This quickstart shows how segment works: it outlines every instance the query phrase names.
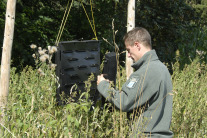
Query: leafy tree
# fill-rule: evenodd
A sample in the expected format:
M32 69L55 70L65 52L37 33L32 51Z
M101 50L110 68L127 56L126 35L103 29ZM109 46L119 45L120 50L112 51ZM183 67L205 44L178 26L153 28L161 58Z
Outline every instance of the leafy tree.
M172 1L166 0L141 0L137 7L137 11L136 24L139 26L143 26L148 29L150 33L152 36L153 43L153 47L157 50L158 54L162 61L170 63L171 62L175 60L174 58L175 56L175 52L178 48L179 39L182 37L182 30L188 29L188 28L192 26L190 24L193 19L194 15L193 8L187 5L184 1L176 0Z
M141 0L136 2L136 26L142 26L149 30L150 34L152 35L153 45L162 61L169 62L169 63L175 60L175 52L179 47L179 45L183 39L187 39L187 34L183 35L186 32L192 27L193 22L195 27L197 24L196 16L193 8L185 3L184 1L176 0L172 1L166 0ZM48 1L38 0L17 0L16 16L16 20L14 37L13 52L12 57L14 66L33 64L33 60L31 56L31 50L29 45L33 43L46 48L47 45L54 45L62 20L68 0L57 0L59 1L52 0ZM95 23L97 38L102 41L101 43L101 50L102 56L107 50L112 51L115 49L103 41L102 37L107 39L109 42L113 42L112 20L114 19L114 30L118 30L116 37L116 41L121 51L125 50L122 38L126 31L126 20L128 0L106 0L98 1L92 0L90 4L90 0L82 0L86 13L84 11L80 0L74 0L74 2L66 24L60 41L78 40L82 38L85 40L92 39L95 37L86 15L87 14L91 23ZM4 18L5 10L5 0L0 2L1 3L0 10L1 11L0 20L1 32L3 32L5 17ZM3 37L3 33L0 33L0 40L2 43ZM124 61L126 56L122 55L120 60ZM91 13L91 4L93 11ZM187 47L183 48L187 50ZM94 18L92 18L92 13Z
M186 2L189 5L194 9L194 14L193 19L190 24L190 27L187 29L183 30L182 31L180 27L180 33L181 31L183 38L182 36L179 40L178 38L179 46L178 44L179 50L179 61L183 63L191 63L192 60L197 56L199 56L200 60L206 62L207 62L207 50L206 46L207 32L206 24L207 24L206 20L207 16L207 1L205 0L196 1L194 0L190 0Z

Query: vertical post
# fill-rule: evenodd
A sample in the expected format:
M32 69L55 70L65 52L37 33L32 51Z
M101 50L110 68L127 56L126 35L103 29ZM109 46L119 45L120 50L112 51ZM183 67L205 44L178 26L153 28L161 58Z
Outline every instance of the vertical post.
M7 5L5 21L5 26L4 37L2 53L1 64L1 70L0 87L0 109L4 109L6 105L7 101L7 99L9 91L9 87L10 69L11 51L12 50L13 38L14 30L15 16L16 4L16 0L7 0ZM0 119L1 121L1 116Z
M128 5L127 20L127 32L133 29L134 27L135 29L135 0L130 0L128 1ZM128 80L129 76L133 73L133 68L131 66L133 62L132 59L128 58L128 52L126 52L126 75Z

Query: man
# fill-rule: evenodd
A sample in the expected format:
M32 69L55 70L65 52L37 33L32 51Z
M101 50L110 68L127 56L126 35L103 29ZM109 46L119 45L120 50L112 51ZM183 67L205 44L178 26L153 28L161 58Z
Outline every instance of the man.
M103 77L103 75L99 75L97 78L98 90L101 94L111 102L114 103L117 108L130 114L132 118L135 122L132 126L132 137L140 137L140 132L144 133L144 136L151 137L172 137L173 133L169 130L172 116L172 86L171 77L168 70L164 64L160 62L156 54L155 50L152 50L151 41L151 37L148 31L141 27L137 27L125 34L124 39L125 45L128 52L128 57L132 59L134 63L133 62L132 66L135 70L124 84L121 91L116 90L110 87L110 82ZM139 115L137 119L134 118Z

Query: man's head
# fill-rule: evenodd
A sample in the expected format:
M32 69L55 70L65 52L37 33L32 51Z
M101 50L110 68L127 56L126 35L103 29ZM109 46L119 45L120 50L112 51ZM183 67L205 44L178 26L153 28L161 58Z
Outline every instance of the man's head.
M126 49L128 52L128 57L133 59L132 60L135 62L138 61L144 54L152 49L151 42L151 37L148 31L145 29L141 27L137 27L133 29L126 34L123 39L126 47Z

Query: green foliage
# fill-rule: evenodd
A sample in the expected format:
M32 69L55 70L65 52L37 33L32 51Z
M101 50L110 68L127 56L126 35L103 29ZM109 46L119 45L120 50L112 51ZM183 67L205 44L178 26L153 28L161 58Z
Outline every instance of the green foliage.
M69 104L62 106L57 106L56 101L56 86L57 80L54 70L44 63L38 63L33 60L31 55L32 51L29 46L32 43L46 47L47 45L54 44L68 0L63 0L57 1L17 0L16 18L12 61L14 67L11 70L9 101L6 112L4 136L9 137L13 136L20 137L101 137L127 137L130 133L130 129L126 118L126 114L115 109L112 104L106 103L102 108L99 104L91 111L92 101L88 100L89 94L89 89L81 94L81 98L74 102L70 99L66 99ZM205 26L206 20L206 0L199 1L195 0L188 1L189 6L183 1L177 0L173 1L165 0L159 0L155 1L149 0L141 0L137 2L136 11L136 26L142 26L148 29L152 36L153 46L157 51L161 60L170 63L176 59L178 60L173 66L174 104L172 126L175 136L188 137L206 137L207 126L206 111L206 87L205 83L207 78L206 69L206 64L201 64L202 61L207 61L206 50L207 30ZM97 35L99 40L105 38L112 44L116 39L120 54L124 49L122 38L126 31L126 22L127 4L128 0L107 0L97 1L93 0L92 3ZM61 41L68 41L74 39L93 39L94 35L81 4L77 0L72 8L62 36ZM3 33L5 19L6 0L0 1L0 39L3 38ZM117 88L120 88L126 79L124 66L118 72ZM93 23L90 1L84 0L83 3L91 21ZM107 43L102 42L101 54L103 54L107 51L114 51L114 47ZM85 85L90 88L90 79ZM23 64L23 70L19 72L19 67ZM118 33L115 37L113 32L118 29ZM193 60L198 56L201 60ZM35 65L35 69L27 65ZM121 62L126 58L120 57ZM114 25L110 24L114 18ZM175 51L177 51L177 56L175 59ZM3 43L3 39L1 39L0 43Z
M173 114L172 125L171 127L176 137L180 136L181 137L206 137L207 125L207 116L206 118L207 110L207 101L206 103L207 95L207 86L206 88L207 75L206 71L207 69L207 65L205 64L201 64L197 57L190 65L186 65L182 71L180 71L179 66L180 66L178 62L173 65L174 69L174 73L172 77L174 89L173 90L174 95Z
M76 102L69 101L68 105L62 106L57 106L56 101L56 82L57 80L55 76L54 70L49 68L47 64L44 63L40 66L45 75L42 75L37 69L33 69L29 66L24 68L24 70L20 73L16 73L16 68L12 68L11 72L10 87L9 100L7 108L5 112L6 117L5 118L4 127L7 129L4 129L4 137L11 137L12 135L18 137L83 137L87 136L92 137L113 137L126 136L128 133L127 129L129 129L126 124L128 122L124 119L127 115L115 110L111 111L112 108L110 104L105 104L101 109L98 105L92 111L92 102L88 100L89 94L88 92L83 92L80 97L80 99ZM93 77L86 82L86 86L90 86L90 82ZM121 114L123 117L120 119Z
M54 1L56 0L45 1L29 0L18 0L16 8L16 18L12 58L13 62L13 66L20 66L33 65L33 61L31 55L31 51L27 46L34 43L40 46L54 45L68 1L64 0ZM189 27L191 22L195 20L195 16L192 7L186 5L184 1L177 0L173 1L165 0L159 0L155 1L149 0L141 0L136 3L136 26L142 26L148 29L152 35L153 45L161 58L161 60L169 63L174 60L175 52L178 48L179 39L182 37L182 31ZM119 32L116 37L117 45L119 45L121 51L125 50L122 38L126 32L127 14L127 8L128 0L106 0L98 1L92 0L91 6L89 0L84 0L83 3L90 21L95 24L96 32L98 39L106 38L109 42L113 42L113 32L111 31L112 25L111 23L114 18L114 28ZM70 13L60 41L78 40L82 38L85 40L89 40L95 37L91 27L81 4L80 5L80 0L75 0ZM6 1L1 1L0 12L1 10L0 19L0 40L3 44L3 33L5 18L4 16L6 8ZM114 51L114 48L104 42L101 45L101 53L102 55L107 51ZM120 57L120 61L126 60L124 55ZM92 5L93 17L91 10Z
M177 40L183 37L181 31L179 30L184 30L190 27L190 23L194 18L195 14L194 16L193 8L187 5L184 1L178 0L171 1L167 0L158 0L154 1L150 0L141 0L137 7L136 26L142 26L146 28L150 33L152 37L152 44L154 48L155 49L156 49L159 56L161 60L162 61L170 63L174 61L175 53L175 52L178 48L178 44L179 44Z
M11 70L9 101L5 113L6 116L4 121L4 137L10 137L14 136L19 137L128 137L131 133L128 123L132 123L127 120L126 113L123 113L116 109L111 104L107 103L103 106L99 103L93 108L91 108L93 104L88 98L90 94L88 91L82 93L79 99L75 102L69 99L68 99L68 104L63 106L57 106L56 101L56 87L57 79L55 75L54 69L49 68L48 64L41 63L40 67L44 73L41 73L36 69L29 66L25 67L21 73L17 73L14 67ZM207 64L200 64L199 60L197 59L190 64L185 66L183 70L179 70L179 62L176 62L173 66L173 71L174 73L172 77L173 83L174 102L173 107L173 116L171 128L176 136L187 137L206 137L207 120L206 116L207 112L206 94L207 90L206 84L207 78L207 72L206 74ZM93 75L86 83L86 87L90 87L90 83L93 79ZM125 81L125 76L121 75L119 79L121 84ZM125 74L125 69L121 67L120 74Z
M195 59L197 56L199 57L201 62L207 62L207 53L206 42L207 36L207 29L203 29L195 27L190 28L192 29L186 30L181 30L183 37L176 41L178 41L179 42L178 47L177 55L178 55L177 59L180 63L181 64L180 67L182 69L186 63L191 63L191 60Z

